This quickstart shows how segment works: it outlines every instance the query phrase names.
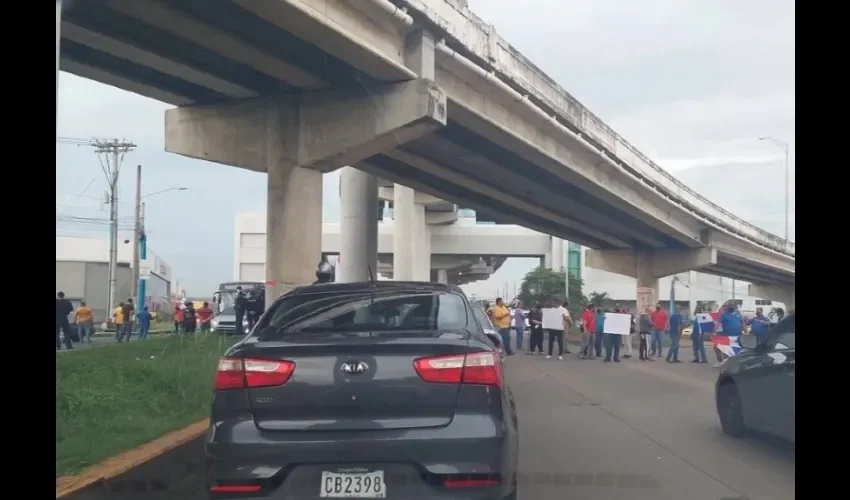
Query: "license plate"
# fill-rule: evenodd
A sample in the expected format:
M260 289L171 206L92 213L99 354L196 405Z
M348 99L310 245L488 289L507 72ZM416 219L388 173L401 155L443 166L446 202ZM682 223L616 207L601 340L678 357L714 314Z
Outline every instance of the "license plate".
M350 499L361 498L374 498L379 499L386 498L386 485L384 481L384 471L373 471L362 473L344 473L322 472L320 491L320 498L346 498Z

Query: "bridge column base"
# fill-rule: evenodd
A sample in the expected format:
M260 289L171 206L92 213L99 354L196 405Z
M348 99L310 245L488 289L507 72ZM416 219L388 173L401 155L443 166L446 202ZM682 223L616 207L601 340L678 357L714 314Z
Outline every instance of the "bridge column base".
M751 284L749 287L749 295L755 297L783 302L787 312L795 309L795 286L789 286L762 284Z
M712 248L700 248L684 250L657 250L645 252L641 252L630 250L588 250L586 256L586 266L593 268L635 278L637 283L637 300L638 312L648 307L652 308L658 301L658 282L660 278L717 264L717 251Z

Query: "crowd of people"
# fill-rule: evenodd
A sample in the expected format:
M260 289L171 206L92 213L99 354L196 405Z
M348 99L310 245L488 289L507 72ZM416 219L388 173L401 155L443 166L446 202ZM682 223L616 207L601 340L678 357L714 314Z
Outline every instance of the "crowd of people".
M667 311L660 303L653 310L647 308L636 315L617 303L612 311L593 304L587 304L581 314L578 324L582 336L578 355L580 359L601 359L605 362L619 363L621 358L633 358L633 336L638 336L638 360L651 362L656 358L664 358L667 363L680 364L680 343L686 323L684 310ZM557 353L558 359L563 359L563 354L571 354L565 343L565 337L573 329L573 321L565 303L558 303L554 300L536 304L527 311L519 300L513 309L509 308L501 298L497 298L494 306L484 302L484 308L502 338L502 348L508 356L524 349L524 337L527 329L530 334L528 353L544 355L544 337L548 335L548 349L545 354L547 360L555 355L554 345L558 346ZM752 334L760 337L767 333L771 323L761 307L757 308L754 316L744 319L735 302L728 302L713 316L699 307L695 310L690 336L693 354L692 363L708 363L705 343L712 339L718 368L733 354L730 350L723 350L720 346L730 346L739 335ZM629 314L630 326L628 334L605 333L606 313ZM784 310L778 308L776 315L779 321L784 315ZM665 354L665 342L668 338L670 342ZM515 331L515 342L510 336Z

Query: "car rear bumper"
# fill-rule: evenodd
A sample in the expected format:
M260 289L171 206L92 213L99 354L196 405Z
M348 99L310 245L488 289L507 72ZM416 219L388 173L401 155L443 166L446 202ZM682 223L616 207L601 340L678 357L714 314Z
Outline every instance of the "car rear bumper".
M241 498L289 500L319 499L323 472L367 471L383 471L386 491L386 500L501 500L514 490L517 452L515 431L482 415L456 415L451 424L440 428L346 432L267 432L258 430L252 418L236 419L215 423L207 435L205 444L209 484L261 484L263 489L254 496L245 494L228 496L224 493L213 494L212 498L221 499ZM479 478L496 478L497 484L447 488L443 483L447 479Z

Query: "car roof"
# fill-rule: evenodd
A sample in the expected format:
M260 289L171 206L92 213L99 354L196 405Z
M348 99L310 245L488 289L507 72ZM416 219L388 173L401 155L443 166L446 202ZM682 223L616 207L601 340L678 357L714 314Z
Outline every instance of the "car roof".
M372 288L382 291L385 290L410 290L434 292L446 292L463 294L463 292L458 286L431 282L405 281L360 281L362 282L339 283L334 282L330 283L320 283L299 287L293 290L290 294L314 293L331 292L335 291L342 292L362 290Z

